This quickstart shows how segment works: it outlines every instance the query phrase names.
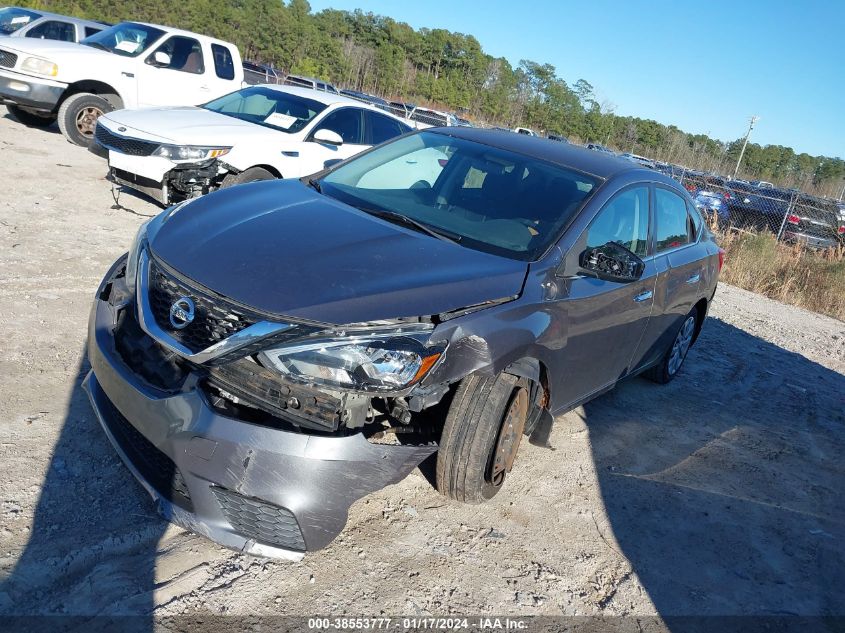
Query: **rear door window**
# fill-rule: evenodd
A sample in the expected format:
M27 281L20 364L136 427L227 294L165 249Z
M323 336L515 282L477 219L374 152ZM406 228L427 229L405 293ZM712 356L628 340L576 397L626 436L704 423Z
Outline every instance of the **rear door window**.
M655 187L656 244L656 253L664 252L691 243L692 223L684 199L677 194L661 187Z
M387 141L411 130L411 128L392 118L374 112L366 111L365 116L367 122L368 134L368 144L376 145Z
M235 69L232 55L230 50L223 45L212 43L211 48L213 56L216 75L220 78L226 80L233 80L235 77Z

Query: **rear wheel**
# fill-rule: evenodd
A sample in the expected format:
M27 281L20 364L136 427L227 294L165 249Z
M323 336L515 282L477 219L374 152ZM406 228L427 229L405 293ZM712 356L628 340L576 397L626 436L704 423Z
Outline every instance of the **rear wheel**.
M495 376L470 375L462 381L451 403L441 438L437 459L436 476L437 489L446 496L467 503L482 503L498 493L514 463L531 407L529 381L507 374L501 373Z
M698 311L694 308L685 318L672 343L658 365L645 372L646 377L660 384L665 384L673 380L678 373L694 340L698 317Z
M104 114L110 112L114 109L109 102L97 95L90 93L80 93L69 96L62 104L58 113L58 122L61 132L69 142L82 147L89 147L93 141L97 119Z
M237 174L229 174L225 176L220 186L222 188L228 187L251 182L272 180L277 177L266 169L259 167L253 167Z
M10 114L21 123L28 126L42 128L46 128L52 125L56 120L56 115L44 115L33 113L23 109L16 105L9 104L6 107Z

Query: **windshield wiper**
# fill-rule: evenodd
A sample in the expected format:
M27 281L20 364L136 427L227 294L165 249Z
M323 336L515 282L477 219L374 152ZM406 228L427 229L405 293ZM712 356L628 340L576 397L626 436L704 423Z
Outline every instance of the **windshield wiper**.
M309 178L307 181L308 185L315 189L318 193L322 193L322 188L320 183L319 180L313 178Z
M452 243L457 243L461 241L462 236L437 228L438 229L403 214L385 209L376 209L353 205L363 212L394 222L400 223L436 238L445 241Z

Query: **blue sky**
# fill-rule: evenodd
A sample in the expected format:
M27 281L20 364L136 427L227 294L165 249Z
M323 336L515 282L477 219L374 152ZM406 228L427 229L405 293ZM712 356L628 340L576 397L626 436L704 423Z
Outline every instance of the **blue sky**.
M596 0L540 0L519 2L498 0L428 0L419 3L406 0L310 0L314 12L328 7L349 10L356 8L394 18L415 27L442 28L474 35L487 53L507 58L515 66L521 58L554 65L560 76L571 84L581 77L593 84L600 99L613 103L617 114L650 118L695 133L707 133L724 141L743 137L752 113L760 117L751 138L756 143L785 145L809 154L845 157L845 0L710 0L705 2Z

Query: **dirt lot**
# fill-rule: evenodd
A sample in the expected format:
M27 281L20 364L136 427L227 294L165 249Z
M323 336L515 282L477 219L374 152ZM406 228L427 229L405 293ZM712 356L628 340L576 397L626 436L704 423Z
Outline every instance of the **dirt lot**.
M708 322L679 379L666 388L636 378L588 405L558 419L549 451L524 444L513 477L492 504L472 507L445 501L419 472L355 505L345 532L331 546L296 563L274 562L238 555L163 522L107 442L79 385L88 368L83 352L92 293L110 263L126 249L137 226L158 208L125 192L115 209L102 160L65 142L56 131L30 130L6 117L0 107L0 162L5 165L0 196L0 324L0 614L248 613L259 614L430 614L457 613L621 615L764 614L845 614L845 324L725 286L720 287Z

